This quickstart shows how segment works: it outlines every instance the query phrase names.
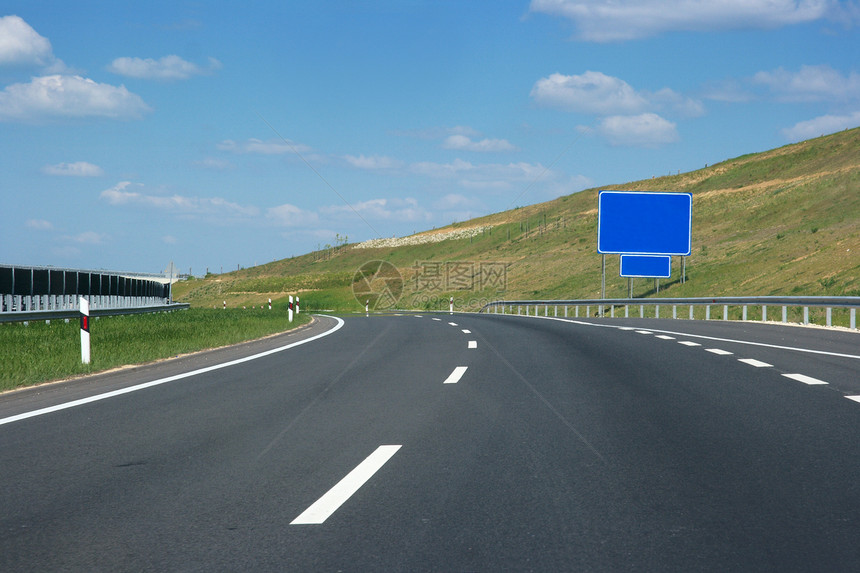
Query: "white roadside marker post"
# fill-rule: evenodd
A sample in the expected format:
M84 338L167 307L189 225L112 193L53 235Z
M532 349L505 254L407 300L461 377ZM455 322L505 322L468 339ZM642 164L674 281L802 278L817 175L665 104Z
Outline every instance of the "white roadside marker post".
M288 319L290 323L293 322L293 295L289 295L288 314Z
M300 300L298 296L296 296L296 315L298 315L300 311L300 307L299 300Z
M81 334L81 355L83 364L89 364L91 360L91 355L89 317L89 303L87 299L81 296L79 299L80 320Z
M451 296L449 302L449 313L452 314L453 314L454 306L454 300L453 296Z
M268 310L271 310L272 308L272 302L270 297L268 300Z

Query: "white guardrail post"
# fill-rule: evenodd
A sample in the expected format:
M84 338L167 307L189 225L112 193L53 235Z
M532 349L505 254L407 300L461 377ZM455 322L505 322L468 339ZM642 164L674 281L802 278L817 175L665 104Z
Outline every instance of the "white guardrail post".
M479 312L497 312L500 305L504 315L506 305L512 314L515 307L517 315L540 316L540 307L544 308L543 317L550 317L549 307L553 306L552 316L559 317L558 306L562 305L564 317L570 316L569 307L573 306L573 316L580 317L580 307L584 307L584 317L591 317L591 307L597 307L597 316L605 317L605 306L609 306L609 315L615 318L615 306L624 306L624 318L630 317L629 306L639 304L639 318L645 318L645 305L654 306L654 316L660 319L660 306L672 305L672 318L676 320L679 316L677 307L687 305L689 310L689 320L695 320L695 307L704 306L704 320L711 320L711 306L722 306L722 320L731 321L729 307L739 307L740 321L756 320L749 314L749 306L761 306L761 322L768 322L768 305L781 307L782 322L788 322L788 306L802 310L802 324L810 325L810 306L814 309L824 309L824 324L830 328L836 323L848 324L848 329L857 330L857 310L860 306L860 296L748 296L746 297L711 297L632 299L539 300L504 300L487 303ZM840 314L835 316L833 311L835 307ZM530 311L533 305L535 314Z
M80 318L81 342L81 352L82 364L89 364L91 359L90 346L89 303L87 299L81 296L79 300Z

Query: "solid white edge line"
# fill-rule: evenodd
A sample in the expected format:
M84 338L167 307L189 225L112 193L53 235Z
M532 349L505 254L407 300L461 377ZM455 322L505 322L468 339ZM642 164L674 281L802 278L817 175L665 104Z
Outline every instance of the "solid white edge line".
M332 329L304 340L298 341L287 345L246 357L164 378L93 396L0 419L0 426L10 423L106 399L156 386L250 361L274 354L327 336L337 331L344 325L344 321L336 316L320 315L335 319L337 323Z
M476 349L477 347L477 341L473 340L469 340L471 341L468 341L468 348L471 349Z
M658 332L673 335L690 337L715 341L733 343L785 350L853 359L860 359L860 354L849 354L803 348L778 345L758 342L724 338L681 332L652 329L653 332ZM527 318L533 318L543 320L552 320L587 326L602 328L611 328L623 330L629 329L618 325L612 325L587 322L556 317L531 316Z
M444 384L456 384L461 379L463 375L466 371L468 367L464 366L457 366L443 383Z
M782 376L797 381L801 382L808 385L826 385L829 383L803 374L791 373L787 374L782 374Z
M402 446L398 445L381 445L354 469L320 498L292 521L291 525L320 525L364 485Z

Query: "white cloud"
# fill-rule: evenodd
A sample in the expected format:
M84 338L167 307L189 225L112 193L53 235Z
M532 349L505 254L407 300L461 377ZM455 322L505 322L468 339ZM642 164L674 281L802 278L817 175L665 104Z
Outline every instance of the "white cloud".
M835 104L853 104L860 101L860 74L854 71L843 73L827 65L804 65L795 71L779 68L769 71L760 71L752 76L739 79L730 79L705 85L704 98L731 103L745 103L753 101L775 101L781 103L806 103L825 102Z
M383 156L366 156L362 154L358 156L348 155L343 157L348 163L354 167L361 169L373 170L386 169L395 169L403 166L403 162L394 158Z
M649 93L645 92L642 96L651 102L652 106L659 109L668 109L684 117L699 117L705 114L705 108L701 101L684 96L669 88L664 88L653 93Z
M98 233L93 231L88 231L66 238L78 243L93 245L99 245L105 243L109 239L107 235Z
M356 203L349 206L345 205L328 206L320 208L320 213L326 215L342 215L353 216L356 212L366 219L372 219L402 222L429 221L433 218L431 213L422 208L415 198L378 198Z
M55 60L49 40L39 34L21 18L15 15L0 17L0 65L29 65L46 66L52 64Z
M650 147L674 142L679 139L675 124L653 113L647 113L633 116L612 116L602 119L597 128L597 132L615 146L641 146Z
M180 214L199 214L229 216L241 216L246 217L259 215L259 208L252 206L244 206L216 197L189 197L178 195L154 195L128 189L143 189L143 185L124 181L101 192L100 198L112 205L132 205L159 209Z
M317 224L319 220L317 213L304 210L294 205L288 204L284 204L279 206L269 208L266 213L266 217L276 222L277 224L285 226L305 226Z
M410 165L410 171L416 174L429 177L443 179L455 179L460 186L471 189L503 190L530 182L538 177L553 178L559 175L539 164L534 164L522 162L503 164L476 164L458 159L448 163L420 162Z
M172 245L177 243L177 239L174 236L170 235L166 235L162 237L162 242L166 244Z
M487 213L488 209L485 204L474 198L458 194L448 194L432 204L433 209L437 211L437 220L441 219L447 221L464 221Z
M445 139L442 146L447 149L473 151L478 152L506 152L516 150L516 147L506 140L502 139L484 139L479 141L475 141L467 135L455 134L457 135L451 135Z
M28 121L62 117L102 117L118 119L138 118L150 110L140 97L130 92L123 86L118 87L106 84L101 84L79 76L52 75L33 78L30 83L8 85L0 94L0 121L12 121L17 120Z
M207 67L203 67L187 61L176 55L168 55L157 60L129 57L116 58L107 68L111 72L124 76L141 79L170 80L182 80L199 75L208 75L221 68L221 64L216 58L209 58Z
M469 191L484 192L497 195L501 192L509 192L513 190L521 190L518 200L526 191L531 196L536 195L542 199L549 199L583 190L594 183L582 175L570 176L542 165L522 162L505 164L474 164L460 160L456 160L451 163L445 164L427 162L412 164L411 169L413 173L429 177L454 180L458 186Z
M555 73L536 82L530 95L538 105L574 112L602 115L628 115L657 110L667 109L686 117L696 117L704 114L704 108L701 102L682 95L669 88L663 88L655 92L637 91L624 80L594 71L587 71L580 75L566 75Z
M218 149L235 153L246 154L254 154L271 155L293 153L297 152L304 153L311 151L311 148L305 145L293 142L289 140L275 140L263 141L255 138L251 138L244 142L237 142L233 140L225 140L217 145Z
M838 2L831 0L716 0L702 1L680 0L617 0L610 2L603 0L531 0L530 11L570 19L577 28L577 38L585 41L604 42L638 39L675 31L708 31L738 29L774 28L814 21L826 18L846 21L848 15Z
M391 132L391 134L397 136L414 138L428 140L440 139L450 135L464 135L470 137L477 137L481 134L476 130L467 126L455 126L453 127L438 127L410 130L396 130Z
M711 100L729 103L745 103L754 100L754 95L748 90L746 85L739 80L735 79L729 79L727 80L710 82L705 85L702 91L704 98Z
M752 80L754 84L765 86L781 101L790 102L843 101L860 99L860 74L854 72L844 75L826 64L817 66L803 66L796 72L786 70L782 68L769 72L763 71L756 73Z
M465 209L468 210L485 207L482 203L473 197L469 197L459 194L448 194L433 203L433 209L444 210L452 210L456 209L461 210Z
M789 141L799 141L833 133L847 129L860 126L860 110L846 115L826 115L815 118L811 120L800 122L790 128L785 129L781 132Z
M648 105L647 100L639 94L628 84L620 79L606 75L600 72L587 71L583 74L567 76L559 73L555 73L536 82L530 94L533 99L540 105L578 112L605 115L615 113L634 113L644 110Z
M46 220L38 219L31 219L26 221L26 227L35 230L45 231L53 229L53 224Z
M81 161L72 163L61 163L53 165L47 165L41 170L46 174L58 176L93 177L101 176L104 173L101 167L90 163Z
M234 167L232 163L226 160L213 158L205 158L205 159L193 162L193 165L206 169L221 171L231 169Z

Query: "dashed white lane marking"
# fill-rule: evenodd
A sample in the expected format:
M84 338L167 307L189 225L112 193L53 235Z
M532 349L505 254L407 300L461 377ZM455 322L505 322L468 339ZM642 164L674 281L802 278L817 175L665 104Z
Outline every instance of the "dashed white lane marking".
M772 365L755 359L737 359L741 362L753 366L757 368L761 368L772 367Z
M380 469L402 446L398 445L381 445L376 450L311 506L291 522L291 525L322 524L328 518Z
M860 403L860 396L854 395L850 396L845 396L847 399Z
M657 335L656 338L664 340L675 340L675 338L667 335Z
M471 341L468 341L468 348L471 349L476 349L477 347L477 341L473 340L469 340Z
M812 385L826 385L829 383L803 374L791 373L788 374L782 374L784 377L801 382L805 384Z
M653 333L652 332L645 330L636 330L635 332L639 334L649 335Z
M452 326L458 326L457 323L451 322L447 323Z
M700 344L695 342L689 341L678 341L679 344L691 347L697 347L702 345Z
M439 318L432 318L433 321L441 321L441 319Z
M464 366L457 366L453 371L443 383L444 384L456 384L461 379L463 375L466 371L468 367Z
M665 330L654 329L654 331L671 335L689 337L720 342L724 342L763 347L776 349L831 356L860 360L860 354L850 354L833 352L806 348L777 345L745 340L731 339ZM628 330L631 328L622 326L588 322L566 318L537 316L539 317L532 317L543 320L552 320L591 327L604 328L612 328L622 330Z
M467 329L463 329L462 332L466 334L471 334L471 331Z
M714 348L706 348L705 350L708 352L719 355L732 355L733 353L722 349Z

